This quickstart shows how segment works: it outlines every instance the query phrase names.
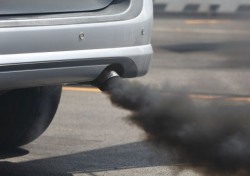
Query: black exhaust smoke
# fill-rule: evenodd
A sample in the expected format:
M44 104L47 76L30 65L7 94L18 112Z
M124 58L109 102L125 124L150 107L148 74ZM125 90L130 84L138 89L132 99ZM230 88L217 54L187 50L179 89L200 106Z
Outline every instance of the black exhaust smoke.
M140 127L148 134L148 139L159 146L166 148L176 161L180 161L188 165L179 169L193 169L203 175L214 175L218 176L225 175L250 175L250 108L243 106L236 106L219 102L207 104L203 106L196 106L194 100L184 93L170 94L167 89L155 89L136 82L130 82L122 79L116 74L105 71L94 84L98 86L108 94L113 104L126 109L132 111L132 115L128 118Z

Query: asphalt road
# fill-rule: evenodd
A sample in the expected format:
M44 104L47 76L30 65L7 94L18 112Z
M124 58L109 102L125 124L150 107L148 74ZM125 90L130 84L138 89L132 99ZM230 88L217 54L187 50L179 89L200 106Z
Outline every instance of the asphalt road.
M16 176L37 175L50 175L54 176L65 175L87 176L120 175L149 175L175 175L176 165L183 164L171 160L167 152L154 147L146 141L144 133L134 125L130 124L126 117L131 113L112 106L107 97L95 88L65 88L63 92L60 106L53 123L41 137L32 143L14 151L10 151L0 155L0 175ZM240 97L229 99L232 101L249 103L250 90L249 72L250 62L249 58L250 50L250 25L249 21L222 19L215 20L191 19L177 19L155 19L152 41L155 52L149 73L145 76L135 80L154 87L171 86L181 90L188 90L193 98L206 99L215 99L219 96L228 97ZM191 171L186 171L180 175L197 175Z

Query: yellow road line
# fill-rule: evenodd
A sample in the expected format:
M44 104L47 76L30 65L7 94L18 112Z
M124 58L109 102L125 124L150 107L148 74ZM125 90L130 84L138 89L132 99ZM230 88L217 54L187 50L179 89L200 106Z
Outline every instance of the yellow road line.
M250 97L228 97L224 96L210 95L199 95L191 94L190 97L194 99L212 100L217 100L219 99L224 101L235 102L250 102Z
M208 20L210 19L206 20L199 20L193 19L195 20L185 20L184 23L188 25L193 25L208 24L216 24L229 23L232 21L228 20Z
M73 91L88 92L102 92L97 88L93 88L89 87L91 88L81 87L63 87L63 90L66 91Z
M241 102L250 102L250 97L233 97L231 98L227 98L224 100L228 101Z
M212 100L218 100L218 99L226 101L239 102L250 102L250 97L231 97L216 95L210 95L194 94L190 94L189 96L194 99ZM84 92L94 92L98 93L102 92L97 88L88 87L90 88L82 87L63 87L64 92L65 91L69 91Z
M212 95L208 95L194 94L190 94L189 96L194 99L198 99L211 100L220 99L224 97L220 96Z

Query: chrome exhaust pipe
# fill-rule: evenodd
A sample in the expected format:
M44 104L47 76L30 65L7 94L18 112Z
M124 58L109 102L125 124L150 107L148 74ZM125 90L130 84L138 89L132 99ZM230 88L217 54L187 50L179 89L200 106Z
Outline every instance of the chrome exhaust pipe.
M98 87L101 91L106 92L108 93L109 91L109 84L110 86L113 82L118 81L121 79L121 78L118 73L112 70L104 70L92 83L92 85Z

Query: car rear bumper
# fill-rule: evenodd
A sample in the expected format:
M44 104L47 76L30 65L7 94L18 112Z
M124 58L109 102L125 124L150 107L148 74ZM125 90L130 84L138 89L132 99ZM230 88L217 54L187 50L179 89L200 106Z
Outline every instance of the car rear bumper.
M1 89L8 89L17 88L60 83L81 82L91 82L108 66L116 64L122 65L123 69L118 71L122 74L123 77L132 77L141 76L147 73L152 53L152 49L151 45L144 45L144 46L104 49L88 50L66 51L43 53L18 54L14 55L6 55L2 58L7 61L11 61L17 57L26 61L22 64L5 64L0 67L0 75ZM36 59L36 62L29 62L35 59ZM102 57L97 57L98 54Z
M150 44L152 25L152 0L142 0L143 4L141 12L134 18L118 21L112 21L104 22L67 24L61 25L50 25L10 27L4 27L0 28L0 80L1 84L0 89L7 89L60 83L79 82L88 82L94 80L107 66L114 65L119 65L122 69L121 73L123 77L134 77L143 75L147 72L152 54L152 48Z

